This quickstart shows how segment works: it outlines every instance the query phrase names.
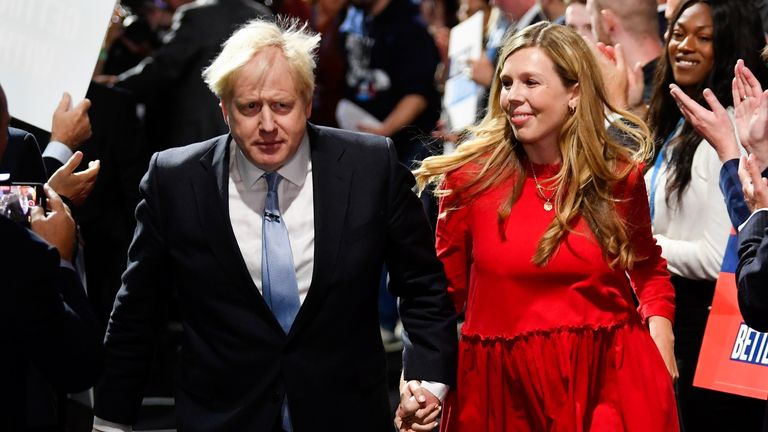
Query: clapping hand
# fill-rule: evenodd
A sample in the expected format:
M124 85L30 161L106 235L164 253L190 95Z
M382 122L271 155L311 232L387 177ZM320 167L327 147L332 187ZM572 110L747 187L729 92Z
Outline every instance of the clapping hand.
M761 172L768 167L768 92L763 92L760 83L744 64L743 60L738 60L735 69L735 77L732 83L732 88L735 122L741 144L749 153L755 155L755 162Z
M756 155L752 154L747 157L741 156L738 172L742 185L743 194L750 211L754 211L761 208L768 208L768 179L761 177L761 173L756 161Z
M670 93L676 101L681 112L685 118L694 128L716 151L721 162L740 157L740 151L736 139L734 129L727 112L715 95L710 89L705 89L703 93L704 98L711 110L702 106L692 99L681 89L676 84L670 84Z

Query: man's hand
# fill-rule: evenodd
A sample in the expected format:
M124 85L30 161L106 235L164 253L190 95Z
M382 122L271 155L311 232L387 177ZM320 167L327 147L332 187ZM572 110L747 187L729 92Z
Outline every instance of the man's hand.
M91 126L88 114L88 110L91 105L90 100L84 99L72 108L72 103L71 96L65 92L62 97L59 104L53 114L51 134L51 140L63 143L73 151L80 147L83 142L92 135Z
M672 328L672 324L669 319L659 316L652 316L648 318L649 330L652 338L657 347L668 370L674 383L678 380L679 374L674 353L674 336Z
M468 77L475 82L480 85L487 88L491 86L495 70L493 65L486 55L481 55L480 59L473 60L471 59L467 61L468 65Z
M630 72L627 66L622 46L619 44L611 46L600 43L594 44L588 43L593 50L598 62L605 85L608 101L612 105L618 109L627 109L629 105L628 101Z
M400 402L396 411L395 424L399 432L425 432L432 431L437 425L436 420L441 410L441 404L439 399L426 389L422 388L419 381L412 380L402 384L400 389L401 395Z
M740 160L738 172L742 185L743 194L748 207L753 212L758 209L763 208L768 208L768 179L761 177L760 169L758 166L757 159L754 154L750 154L748 158L743 156Z
M681 112L686 120L690 122L697 132L699 132L716 151L721 162L739 158L741 154L737 143L734 129L727 112L715 95L710 89L705 89L703 95L711 111L700 105L692 99L681 89L673 83L670 87L670 93L676 101Z
M71 156L69 160L50 177L48 182L52 189L61 195L71 200L74 205L79 206L84 202L93 189L100 169L100 162L97 160L89 162L89 167L82 171L75 173L74 171L82 160L83 156L82 152L78 151Z
M71 262L73 258L74 249L76 240L75 233L75 223L68 208L63 202L57 193L46 183L44 187L50 212L46 215L44 209L40 206L34 207L31 212L31 229L37 234L58 250L62 259Z

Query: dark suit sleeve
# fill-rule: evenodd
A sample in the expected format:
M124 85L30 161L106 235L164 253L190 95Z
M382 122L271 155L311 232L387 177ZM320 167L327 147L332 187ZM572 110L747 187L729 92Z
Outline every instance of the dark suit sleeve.
M399 313L405 329L403 360L405 380L416 379L440 382L449 385L455 385L457 351L456 315L446 292L446 281L442 265L436 256L432 232L421 203L412 190L415 181L411 173L398 161L393 144L389 140L389 164L388 223L386 256L390 277L390 291L399 298Z
M46 172L49 173L49 177L65 164L64 163L53 157L48 156L44 156L43 159L45 167Z
M739 244L739 260L736 272L739 308L747 325L759 331L768 331L768 231L768 211L761 211L754 215L738 234Z
M160 216L157 207L160 200L157 178L160 174L157 167L158 153L152 157L149 170L143 179L140 187L142 199L136 210L137 225L133 241L128 251L128 267L123 276L123 284L117 295L105 338L105 375L97 388L95 414L102 419L122 424L131 424L135 423L151 361L154 351L155 340L163 321L163 308L171 285L167 251L162 233Z
M0 248L0 260L5 268L3 289L6 293L10 292L10 302L4 312L4 318L14 334L18 335L21 351L29 360L58 391L67 392L81 391L94 385L101 372L102 356L100 332L82 286L74 271L60 266L60 259L57 251L31 232L6 218L0 217L0 237L5 245L14 245Z
M199 10L193 9L177 12L171 31L165 39L165 43L151 56L147 58L133 68L120 75L117 86L133 91L141 100L166 85L174 82L184 75L191 64L197 57L204 46L198 39L205 34L198 25L205 25Z
M10 173L12 176L11 181L18 182L45 182L48 178L39 146L33 134L27 132L16 128L8 128L9 139L8 144L4 157L0 161L0 172L5 173Z
M741 183L738 174L738 169L739 159L732 159L725 162L720 171L720 188L724 196L729 216L733 226L737 227L744 223L750 215L750 211L745 202Z

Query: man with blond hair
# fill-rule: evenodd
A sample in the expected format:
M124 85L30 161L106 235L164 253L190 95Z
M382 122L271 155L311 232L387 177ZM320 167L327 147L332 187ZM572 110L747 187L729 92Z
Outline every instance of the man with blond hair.
M254 20L233 34L203 75L211 90L220 98L222 113L231 133L207 141L155 154L141 186L143 199L136 210L137 228L105 341L107 368L96 398L96 430L124 430L135 421L158 322L155 316L172 288L176 287L184 333L175 402L179 431L309 431L342 430L390 431L392 422L386 387L386 368L377 315L377 286L384 261L392 274L392 290L400 299L400 312L409 340L403 353L405 379L429 381L415 384L423 412L439 402L434 395L454 383L457 343L454 312L447 296L443 269L435 255L430 229L418 198L412 193L413 177L398 161L390 139L320 127L306 123L311 111L316 50L320 39L291 21L275 23Z

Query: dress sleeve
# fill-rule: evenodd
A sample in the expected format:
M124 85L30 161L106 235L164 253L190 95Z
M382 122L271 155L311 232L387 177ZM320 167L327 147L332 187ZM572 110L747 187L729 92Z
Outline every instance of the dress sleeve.
M666 260L661 255L661 250L652 233L648 200L645 184L641 171L638 169L631 173L628 180L626 200L623 204L625 220L630 231L630 240L635 249L636 255L642 259L636 262L633 267L628 273L639 302L638 311L645 322L650 316L663 316L673 322L675 309L674 294L674 289L670 281Z
M448 293L458 313L463 311L467 298L472 251L471 234L468 227L469 209L465 207L454 209L458 204L459 200L456 195L452 194L439 199L439 216L436 226L436 249L438 257L443 262L448 283ZM458 183L458 173L448 173L442 188L447 189L455 189Z

